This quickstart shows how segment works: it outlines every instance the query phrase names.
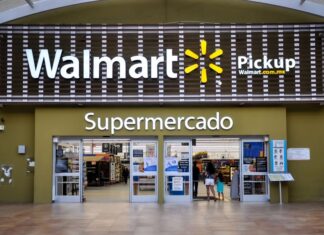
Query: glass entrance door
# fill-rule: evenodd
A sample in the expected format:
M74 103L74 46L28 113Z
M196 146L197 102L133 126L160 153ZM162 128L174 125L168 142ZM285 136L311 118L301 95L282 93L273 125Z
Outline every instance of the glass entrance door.
M53 185L53 200L56 202L82 202L82 187L81 181L82 167L80 168L82 165L82 149L80 140L61 140L57 143L54 143L54 162L53 166L54 170Z
M130 180L130 189L131 195L130 202L157 202L158 198L157 181L158 158L157 153L157 141L147 140L135 140L131 141L131 145Z
M265 144L263 140L242 140L242 152L241 167L242 171L241 178L241 193L240 193L242 201L267 201L269 197L268 196L268 180L267 176L268 166L268 160L266 148Z
M190 201L192 198L192 184L191 174L192 166L191 168L192 156L191 140L166 140L164 143L164 164L165 200L166 202L179 201Z

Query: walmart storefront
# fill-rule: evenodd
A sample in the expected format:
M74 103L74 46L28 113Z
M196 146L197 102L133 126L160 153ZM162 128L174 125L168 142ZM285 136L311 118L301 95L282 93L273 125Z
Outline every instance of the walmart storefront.
M101 141L99 145L107 143L127 143L130 173L130 202L149 202L192 201L192 176L193 152L199 141L235 140L238 144L238 167L240 171L240 201L279 201L278 183L269 181L269 173L289 172L295 180L291 182L282 182L283 201L320 201L324 200L323 169L324 98L323 61L323 19L302 13L238 1L232 7L223 2L203 4L204 14L196 12L195 4L191 3L189 9L182 9L177 1L156 7L145 1L140 3L128 1L127 10L124 3L102 1L47 12L24 18L0 26L0 70L0 126L1 202L24 202L45 203L65 201L82 202L85 177L83 166L89 141ZM140 187L148 183L154 189L141 193ZM212 10L218 8L229 9L215 16ZM169 23L169 22L198 21L198 23ZM257 10L263 14L245 14ZM316 23L294 23L290 22L320 22ZM71 164L65 171L64 164ZM151 11L150 16L143 13ZM109 149L110 154L116 150ZM200 4L205 1L195 1Z

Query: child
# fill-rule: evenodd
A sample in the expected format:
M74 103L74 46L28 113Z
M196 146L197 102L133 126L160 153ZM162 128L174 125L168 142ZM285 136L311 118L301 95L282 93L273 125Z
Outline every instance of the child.
M224 200L224 181L222 173L218 173L217 182L217 188L218 196L219 200ZM222 195L222 198L219 196Z

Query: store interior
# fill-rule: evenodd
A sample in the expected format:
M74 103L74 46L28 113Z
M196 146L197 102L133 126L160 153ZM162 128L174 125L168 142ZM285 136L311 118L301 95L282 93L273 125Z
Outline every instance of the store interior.
M84 139L83 146L83 180L84 190L83 201L90 202L129 202L129 188L130 144L130 140L128 139L109 140L105 139Z
M91 138L83 139L82 160L83 166L79 168L79 144L75 141L63 141L57 145L55 171L56 169L57 195L75 195L79 194L78 185L78 173L80 169L83 176L80 182L83 186L83 193L81 198L85 202L130 202L130 139L102 139ZM217 199L226 201L239 200L240 196L239 191L240 142L240 138L216 138L208 137L204 138L203 137L191 139L192 146L192 150L189 149L189 143L185 144L181 142L170 142L165 148L170 151L169 156L176 156L180 159L175 166L175 172L184 172L183 179L189 179L189 161L190 157L189 152L192 152L192 196L193 200L208 200L206 184L206 169L208 164L212 165L214 169L214 176L220 176L212 178L215 179L213 188L215 189ZM144 175L144 169L147 173L152 171L156 173L156 169L150 169L147 164L157 167L155 162L149 164L148 160L156 160L155 144L148 142L133 142L133 169L134 179L133 194L139 196L147 196L155 194L155 181L156 177L153 173ZM184 180L181 187L182 191L177 191L173 182L169 182L165 185L172 195L189 195L189 180ZM222 187L223 194L218 195L219 188L217 182L221 180L223 182ZM175 176L166 175L167 180ZM65 172L69 175L60 175ZM197 194L194 189L198 188ZM211 200L214 195L210 194Z
M83 146L83 176L84 191L83 200L87 202L129 202L130 190L129 184L130 166L130 139L119 139L113 140L109 139L84 139ZM199 170L199 176L197 196L193 195L193 200L207 200L207 192L205 184L206 172L206 167L209 161L214 165L216 177L220 172L223 176L224 194L224 201L239 200L239 173L236 174L237 180L233 182L233 177L235 173L239 171L240 151L240 142L239 138L217 138L208 137L204 138L197 138L192 140L192 164L196 163ZM216 178L215 185L216 198L220 199L217 192L217 180ZM150 192L146 190L142 190L144 195ZM127 176L127 181L124 180Z
M224 201L239 200L239 183L240 149L240 139L236 138L198 138L192 140L192 157L193 167L195 163L199 170L199 174L198 189L197 196L193 195L194 200L207 200L207 192L205 184L206 173L206 169L208 162L212 163L215 169L215 175L222 174L223 182ZM217 191L217 178L216 176L215 189L217 199L219 199Z

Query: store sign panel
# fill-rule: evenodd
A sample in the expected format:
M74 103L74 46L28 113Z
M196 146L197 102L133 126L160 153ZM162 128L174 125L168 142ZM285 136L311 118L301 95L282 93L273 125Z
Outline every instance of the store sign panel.
M177 157L173 156L167 156L166 158L165 156L164 163L164 167L166 172L178 172L178 161Z
M310 148L288 148L287 152L287 156L288 160L310 160Z
M166 25L128 25L28 26L0 25L0 72L0 103L68 103L72 104L93 103L99 104L104 103L220 103L262 102L266 103L279 102L322 102L324 97L322 36L324 29L323 24L279 25L259 25L170 24Z
M274 173L279 172L286 172L288 171L287 160L287 141L285 140L271 140L270 143L270 168L271 166L270 172Z
M181 176L182 177L173 176L172 179L172 191L183 191L183 177Z

